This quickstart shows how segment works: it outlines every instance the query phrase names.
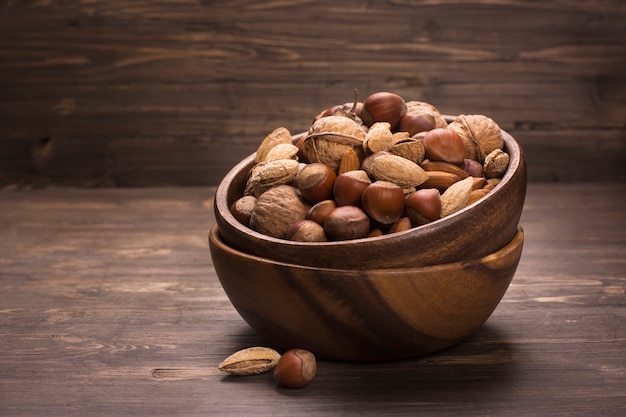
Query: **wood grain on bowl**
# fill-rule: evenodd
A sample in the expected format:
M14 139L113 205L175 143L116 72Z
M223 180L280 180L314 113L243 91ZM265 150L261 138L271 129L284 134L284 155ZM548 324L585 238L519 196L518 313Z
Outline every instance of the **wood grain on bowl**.
M241 316L262 336L272 343L285 348L299 347L310 350L322 358L357 361L391 360L426 354L444 349L458 343L470 335L486 321L503 297L515 273L522 251L524 236L521 226L510 243L493 253L481 258L419 268L356 270L318 268L278 262L244 253L230 247L221 239L217 226L213 226L209 235L210 250L216 272L227 295Z

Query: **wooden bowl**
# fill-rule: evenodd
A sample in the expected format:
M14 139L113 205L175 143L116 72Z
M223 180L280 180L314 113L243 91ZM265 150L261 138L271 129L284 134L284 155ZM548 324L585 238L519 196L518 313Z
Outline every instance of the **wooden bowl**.
M488 194L477 202L453 214L425 225L402 232L372 238L327 242L297 242L271 237L255 231L236 220L229 209L233 202L242 195L249 171L254 164L254 153L235 166L223 179L216 191L214 205L216 220L222 237L227 244L244 252L282 262L293 263L318 267L348 269L364 269L424 266L482 257L503 247L515 236L524 204L527 180L526 164L522 150L513 137L503 130L504 146L510 157L509 166L501 182Z
M329 269L284 263L243 253L225 244L215 224L209 234L210 249L214 267L225 292L243 319L264 338L281 349L298 348L308 349L321 358L352 361L372 361L401 359L432 353L452 346L467 338L485 322L497 306L512 280L522 253L524 234L520 226L510 242L502 248L484 257L471 260L417 268L361 270Z

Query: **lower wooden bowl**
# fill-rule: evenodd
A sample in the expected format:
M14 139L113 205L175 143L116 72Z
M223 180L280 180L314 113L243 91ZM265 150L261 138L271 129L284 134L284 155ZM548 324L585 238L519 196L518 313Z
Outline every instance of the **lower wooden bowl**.
M233 305L245 321L269 342L282 349L297 348L308 349L321 358L350 361L376 361L401 359L428 354L453 346L468 337L488 319L504 295L516 271L522 252L524 233L520 226L512 240L504 247L484 257L452 263L412 268L362 270L330 269L284 263L244 253L226 245L220 236L218 227L214 225L209 234L209 243L213 264L222 286Z

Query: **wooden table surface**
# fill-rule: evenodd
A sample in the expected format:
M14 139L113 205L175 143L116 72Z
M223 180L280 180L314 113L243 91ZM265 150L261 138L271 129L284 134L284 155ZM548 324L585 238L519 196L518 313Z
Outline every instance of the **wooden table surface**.
M526 234L524 253L513 283L489 321L468 340L450 349L430 356L388 363L350 363L319 361L317 378L304 390L279 389L268 374L251 377L229 377L217 370L218 363L236 349L265 344L238 315L226 297L213 270L206 237L213 220L212 205L213 188L59 189L0 193L0 416L166 416L249 415L262 416L327 415L622 416L626 414L626 184L530 184L522 221Z

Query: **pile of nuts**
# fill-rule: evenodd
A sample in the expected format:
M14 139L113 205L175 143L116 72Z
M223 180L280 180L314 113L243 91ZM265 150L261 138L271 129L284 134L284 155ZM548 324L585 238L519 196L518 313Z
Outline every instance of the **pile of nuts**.
M376 92L363 101L334 106L318 114L307 132L295 143L288 129L280 127L267 135L259 146L242 195L229 208L237 220L256 231L276 238L310 242L336 241L378 236L417 227L449 215L480 199L496 186L508 168L509 156L503 149L504 143L500 128L492 119L483 115L459 115L449 124L434 105L418 101L406 101L398 95L390 92Z

